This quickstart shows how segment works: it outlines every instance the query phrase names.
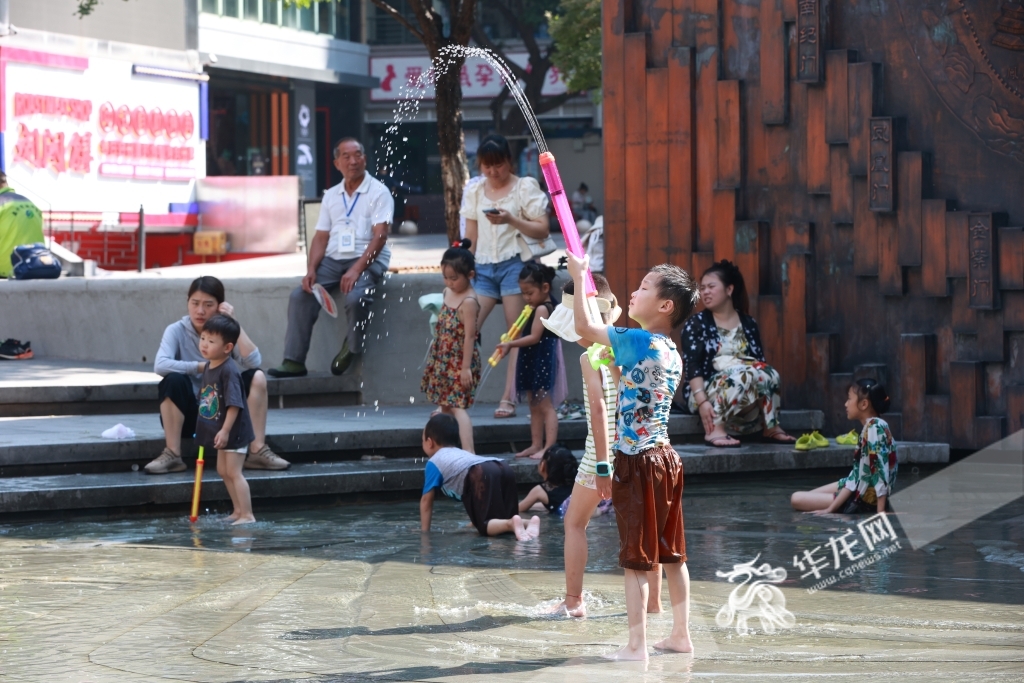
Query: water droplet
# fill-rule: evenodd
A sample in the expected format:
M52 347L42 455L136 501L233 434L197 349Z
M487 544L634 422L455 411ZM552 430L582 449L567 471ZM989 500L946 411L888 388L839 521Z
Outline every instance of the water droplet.
M415 402L415 398L412 396L410 396L409 399L410 404L412 404Z

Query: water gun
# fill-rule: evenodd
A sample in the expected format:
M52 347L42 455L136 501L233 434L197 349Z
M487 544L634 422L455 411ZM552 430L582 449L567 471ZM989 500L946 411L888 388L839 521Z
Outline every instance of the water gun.
M519 337L526 322L532 314L534 309L531 305L526 305L519 316L507 332L501 335L500 340L503 343L512 341ZM501 351L496 349L488 361L491 366L495 367L501 359Z
M614 354L611 348L598 343L594 343L587 349L586 353L591 366L594 370L598 370L602 366L608 366L614 363Z
M190 522L195 523L198 518L200 495L204 465L204 448L200 445L196 467L195 480L190 518Z
M539 155L539 163L544 176L566 244L568 252L579 258L583 258L585 254L566 194L556 165L554 156L549 152L544 152ZM587 297L595 296L597 292L593 277L588 268L585 280L585 293Z

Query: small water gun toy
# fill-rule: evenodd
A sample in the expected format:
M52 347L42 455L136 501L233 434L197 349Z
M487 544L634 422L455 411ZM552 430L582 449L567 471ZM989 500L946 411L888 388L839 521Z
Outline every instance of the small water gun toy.
M602 366L608 366L614 363L614 354L611 348L598 343L594 343L587 349L586 353L591 366L594 370L598 370Z
M503 343L513 341L519 337L526 322L532 314L534 309L531 305L526 305L519 316L507 332L501 335L500 340ZM495 367L501 359L503 354L497 348L488 361L491 366Z
M200 445L196 467L195 480L190 518L190 522L195 523L198 518L200 496L203 472L204 468L204 448Z

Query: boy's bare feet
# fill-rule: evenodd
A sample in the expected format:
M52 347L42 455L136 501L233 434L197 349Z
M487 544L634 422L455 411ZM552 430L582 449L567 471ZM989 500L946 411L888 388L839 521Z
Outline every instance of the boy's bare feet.
M647 614L658 614L664 611L660 602L655 603L649 602L647 608Z
M667 638L655 644L653 647L657 649L662 650L679 653L693 653L694 649L689 635L678 636L673 634Z
M602 655L603 658L614 661L648 661L649 657L646 648L642 649L634 649L627 645L622 648L612 653Z
M251 514L246 516L241 516L236 519L232 522L232 525L241 525L255 523L255 518Z
M574 618L585 618L587 615L586 605L581 597L567 597L559 606L559 611L564 610L567 616Z
M537 447L531 444L531 446L521 451L514 456L517 458L525 458L540 459L543 452L541 447Z
M511 518L514 533L518 541L525 541L529 538L521 517L516 515Z
M235 512L234 512L227 516L227 521L232 522L236 521L240 517L239 513Z
M527 538L532 540L539 537L541 521L538 516L533 516L527 526L526 530Z

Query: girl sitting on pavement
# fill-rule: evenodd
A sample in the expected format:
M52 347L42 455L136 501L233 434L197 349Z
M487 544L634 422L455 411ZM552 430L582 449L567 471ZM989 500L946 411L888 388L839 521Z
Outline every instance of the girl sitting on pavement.
M854 453L854 463L850 474L836 482L825 485L811 491L792 493L791 502L794 509L804 512L858 514L881 513L887 511L888 498L894 486L898 467L896 447L888 425L880 416L889 409L890 399L884 387L873 379L861 379L849 387L845 406L848 419L860 421L863 425L858 445Z
M550 513L557 513L565 501L570 498L573 491L573 484L578 468L578 462L569 449L559 443L545 452L537 466L538 471L545 482L534 487L519 504L519 513L525 512L539 504Z
M555 277L555 269L537 262L531 261L524 264L519 277L519 285L524 301L535 309L523 327L524 334L516 340L500 343L498 347L502 357L507 356L511 349L520 349L516 363L515 383L520 401L529 401L531 417L531 446L516 454L517 458L541 459L543 453L554 445L557 439L558 421L554 406L565 396L565 371L561 361L560 338L542 325L541 320L548 317L556 306L552 296L552 283Z
M471 241L465 239L446 250L441 261L442 275L447 286L444 291L444 304L438 316L435 338L431 346L420 389L443 413L451 415L457 420L463 449L471 453L475 452L472 425L468 412L473 403L476 389L479 384L481 365L478 342L477 325L480 306L471 283L475 273L474 254L470 251Z

